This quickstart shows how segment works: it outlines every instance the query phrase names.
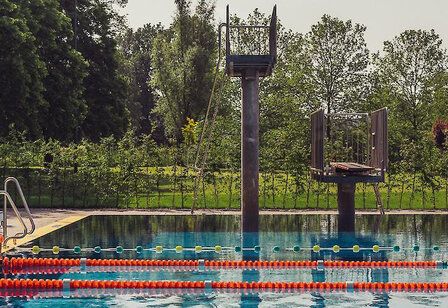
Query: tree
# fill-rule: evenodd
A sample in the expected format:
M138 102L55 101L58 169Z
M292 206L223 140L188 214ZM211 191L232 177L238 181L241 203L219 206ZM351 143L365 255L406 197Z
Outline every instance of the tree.
M433 124L444 108L440 106L447 103L440 103L440 98L443 97L444 80L443 76L446 69L446 54L442 46L442 41L434 31L414 30L407 30L397 36L391 41L385 41L382 55L376 54L374 58L375 72L377 80L375 96L383 99L390 109L389 131L391 136L390 141L393 155L391 156L392 164L399 163L401 171L412 173L413 177L410 204L412 203L417 178L421 178L421 183L432 186L433 192L436 186L435 176L442 171L437 171L437 154L434 143L431 139L431 129Z
M153 112L156 102L157 95L155 90L152 85L153 67L151 56L154 40L157 35L162 29L161 24L155 25L147 24L135 31L131 29L127 29L123 35L119 38L120 50L122 58L121 63L121 69L129 84L127 104L127 109L129 110L131 127L139 134L148 134L152 133L160 143L163 140L163 136L158 129L156 133L152 132L159 127L159 120Z
M40 0L38 1L19 1L30 13L29 26L35 37L35 44L39 52L39 57L45 64L47 74L43 80L44 86L43 97L46 102L46 108L40 110L39 115L44 137L65 141L72 141L80 134L80 127L84 120L87 108L83 95L84 89L83 80L87 72L87 65L80 53L72 48L73 33L70 19L63 13L58 0Z
M374 58L375 68L379 77L379 91L387 92L389 97L389 106L392 110L391 116L399 127L397 129L402 138L412 141L417 141L422 137L422 133L430 129L434 120L433 108L435 104L436 79L443 74L446 67L446 54L442 47L442 41L434 31L408 30L397 36L391 41L384 42L383 55L376 54Z
M186 0L176 0L177 11L174 21L168 30L159 33L155 41L152 56L154 68L154 78L151 84L159 90L161 95L157 103L156 111L163 119L167 135L173 137L177 144L181 143L183 138L181 130L188 118L196 120L201 119L205 113L212 84L216 55L216 33L214 27L214 6L205 0L200 0L193 15L190 8L191 2Z
M83 136L95 141L111 135L118 137L122 136L127 129L128 121L128 113L125 106L125 102L127 90L125 81L119 73L119 59L117 49L116 31L121 27L122 19L114 10L113 6L117 1L107 0L79 0L75 1L63 0L62 6L67 15L72 19L75 34L73 45L79 51L89 64L88 74L84 81L85 92L84 97L88 107L85 119L81 127ZM118 1L119 4L124 1Z
M391 146L393 150L392 163L404 159L410 163L409 168L414 169L416 161L411 159L413 151L402 151L403 145L411 143L414 149L418 148L417 143L427 137L436 118L443 108L440 102L443 98L444 80L443 76L446 65L446 55L441 46L442 42L438 35L433 31L413 30L408 30L396 36L393 40L384 42L383 55L378 53L374 55L374 65L375 85L372 97L373 102L380 100L391 109L389 125ZM404 158L404 153L411 155L408 159Z
M320 22L312 26L311 30L306 36L307 44L307 55L311 67L310 74L304 76L314 90L314 94L316 98L328 113L354 111L362 100L365 99L366 92L364 87L367 76L367 67L369 63L369 53L364 38L365 26L358 24L354 24L349 20L345 22L327 15L323 15Z
M36 46L36 39L28 22L32 17L29 11L23 6L21 1L0 0L0 103L1 107L0 112L0 135L6 136L12 127L20 131L24 131L29 138L36 138L42 136L41 123L39 116L39 110L47 108L43 93L44 91L43 78L47 74L45 65L39 56L39 52Z

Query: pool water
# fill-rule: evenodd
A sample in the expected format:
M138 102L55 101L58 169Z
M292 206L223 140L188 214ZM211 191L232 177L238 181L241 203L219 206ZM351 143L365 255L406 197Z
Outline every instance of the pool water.
M260 252L245 252L245 258L258 258L262 260L316 260L320 259L365 260L448 260L448 215L389 215L385 216L371 215L357 216L355 233L338 233L337 217L333 215L261 215L260 220L260 233L240 235L240 216L224 215L187 216L175 215L170 216L92 216L36 240L27 247L37 245L43 248L50 248L55 245L66 248L100 246L105 249L120 246L126 248L162 246L166 249L178 246L191 247L198 245L205 247L219 245L229 248L225 253L184 251L180 253L165 250L161 253L148 251L138 254L134 251L125 251L121 254L111 251L82 253L64 252L61 257L115 258L204 259L239 260L243 258L242 253L230 248L241 246L242 242L260 246ZM235 292L158 290L149 293L119 294L113 291L99 293L94 295L73 291L69 294L46 294L41 292L32 297L8 297L0 299L0 305L8 305L16 307L55 307L60 306L107 307L111 306L124 307L354 307L426 307L431 306L448 307L448 293L374 292ZM343 269L331 268L320 271L311 268L293 269L269 269L247 270L238 269L204 270L171 270L155 268L143 271L128 271L121 269L105 273L96 272L52 274L27 274L7 276L17 278L81 279L108 280L246 281L357 281L380 282L396 281L405 282L439 282L448 281L448 269L360 268ZM349 249L334 253L331 248L335 245L346 249L357 245L366 249L356 253ZM51 252L40 252L39 257L52 257ZM371 251L374 244L383 248L378 252ZM317 244L321 248L319 252L314 252L310 249ZM293 246L301 247L299 252L290 251ZM391 250L395 246L401 247L397 253ZM23 253L30 254L28 248Z

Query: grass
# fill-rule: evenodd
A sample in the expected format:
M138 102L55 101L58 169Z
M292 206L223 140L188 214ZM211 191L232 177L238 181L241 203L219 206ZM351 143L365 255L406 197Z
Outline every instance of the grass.
M115 176L118 171L113 171L108 177L98 176L89 178L89 174L74 175L70 169L64 174L59 174L57 179L46 174L35 171L17 176L31 207L72 208L128 208L155 209L159 208L190 209L194 203L194 183L195 175L191 170L187 172L179 166L174 176L172 167L158 168L148 167L139 169L139 173L125 183L116 178L111 179L119 184L114 188L110 187L110 175ZM283 173L261 173L259 203L261 209L337 209L337 185L312 182L310 186L306 178L302 180L300 189L296 191L294 178ZM202 209L240 209L240 192L239 173L227 171L222 171L208 176L205 181L199 183L195 208ZM401 185L396 184L390 189L389 198L386 184L381 184L380 188L384 209L413 209L417 210L448 209L446 187L444 183L434 192L435 207L432 200L433 195L430 189L421 190L421 185L416 185L416 191L412 194L411 184L406 180L409 176L403 176L404 181L403 190ZM372 185L357 184L356 209L376 209L376 200Z
M260 190L259 203L261 209L337 209L337 193L335 185L330 185L327 195L326 187L319 192L317 186L311 188L308 197L306 191L296 195L290 191L286 194L281 193L280 187L276 187L274 194L266 191L263 195L262 184ZM411 191L406 191L392 190L388 199L386 186L381 189L382 200L384 208L392 210L401 209L430 210L437 209L437 210L448 209L446 201L446 191L440 190L435 192L435 208L432 199L431 191L425 191L425 197L421 191L417 191L412 195ZM166 191L160 194L155 193L147 194L138 194L129 198L123 206L130 208L159 208L190 209L194 202L194 196L192 192L183 193ZM234 190L231 197L229 192L215 192L213 187L207 186L205 192L205 196L201 191L198 195L195 208L200 209L240 209L240 200L238 191ZM377 207L375 194L371 185L364 186L360 184L357 189L355 197L356 208L361 209L376 209Z

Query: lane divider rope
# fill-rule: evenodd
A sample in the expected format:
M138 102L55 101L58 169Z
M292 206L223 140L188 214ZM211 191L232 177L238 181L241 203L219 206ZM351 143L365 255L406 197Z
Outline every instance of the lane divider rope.
M1 260L1 264L4 272L19 271L19 270L34 269L45 270L45 268L58 268L62 270L66 267L79 267L81 271L85 271L89 267L97 267L101 272L101 267L109 268L112 267L147 267L152 268L175 267L180 269L184 268L193 267L200 270L211 269L220 269L239 268L244 269L267 268L316 268L320 270L327 268L436 268L443 269L447 268L447 261L355 261L321 260L313 261L309 260L297 261L256 261L234 260L173 260L141 259L88 259L84 258L76 259L52 258L10 258L6 257Z
M123 281L101 280L74 280L66 279L62 280L36 279L16 279L2 278L0 281L0 290L17 289L52 289L68 291L79 289L205 289L217 290L222 289L255 290L327 290L364 291L413 291L422 292L448 291L448 282L340 282L251 282L229 281Z
M85 247L75 246L71 248L56 246L50 248L46 248L35 245L30 248L24 248L18 247L15 251L30 252L36 255L42 252L50 252L57 255L63 252L70 252L75 254L86 253L92 253L113 252L120 254L127 252L134 252L138 254L145 252L150 252L160 254L166 252L174 252L178 253L189 252L201 253L206 252L214 252L219 254L224 253L232 253L230 252L240 253L244 251L252 251L258 253L263 249L259 246L250 247L232 246L223 246L219 245L211 246L205 246L197 245L193 247L185 247L178 245L173 248L168 248L161 245L146 248L142 246L137 246L133 248L124 248L121 246L103 248L99 246L91 247ZM344 251L350 251L357 253L363 251L377 253L381 251L388 252L410 251L417 252L424 250L438 252L448 252L437 245L430 247L420 247L418 244L411 247L401 247L397 245L393 246L380 246L376 244L370 247L360 247L358 244L351 247L342 247L339 245L334 245L331 247L321 247L317 243L311 247L303 247L296 245L292 247L288 247L282 248L276 245L270 249L273 253L279 253L283 251L288 252L293 252L298 253L302 251L310 251L315 253L324 252L329 252L338 253Z

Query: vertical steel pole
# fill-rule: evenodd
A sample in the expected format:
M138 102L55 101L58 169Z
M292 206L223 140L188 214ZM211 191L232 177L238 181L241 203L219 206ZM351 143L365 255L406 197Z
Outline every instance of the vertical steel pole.
M241 187L241 205L242 217L241 226L243 232L258 232L259 222L259 164L259 71L247 69L242 77L242 113L241 122L241 176L242 180Z
M356 183L338 183L338 232L355 232L355 191Z

